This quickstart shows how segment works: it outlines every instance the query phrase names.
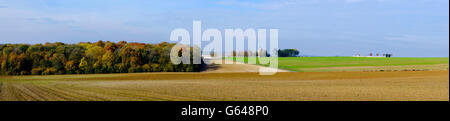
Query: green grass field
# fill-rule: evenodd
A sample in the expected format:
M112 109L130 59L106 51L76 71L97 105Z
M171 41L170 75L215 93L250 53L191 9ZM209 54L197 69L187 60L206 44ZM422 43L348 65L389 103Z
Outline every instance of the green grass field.
M401 71L408 70L444 70L448 69L449 58L393 58L387 58L365 57L279 57L279 68L293 71L304 72L344 71L369 71L392 70L397 70ZM248 58L244 58L245 62L247 62ZM225 58L230 60L234 58Z

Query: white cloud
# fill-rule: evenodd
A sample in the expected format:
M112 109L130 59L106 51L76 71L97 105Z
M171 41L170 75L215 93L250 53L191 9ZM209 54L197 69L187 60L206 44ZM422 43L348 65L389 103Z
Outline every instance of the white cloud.
M149 28L141 28L125 25L122 20L96 13L88 13L80 12L82 13L63 14L44 12L36 10L19 8L9 7L7 8L0 8L0 26L4 29L0 29L0 33L8 36L2 36L0 43L22 43L26 42L31 43L36 43L46 41L50 42L59 41L80 40L101 40L99 39L108 40L145 40L134 36L139 35L148 35L153 33Z
M426 41L430 39L431 38L426 36L410 35L392 35L394 36L390 36L384 37L385 40L396 41L411 42L421 42Z
M364 0L345 0L345 2L350 3L355 3L363 1Z
M258 2L245 1L239 0L223 0L216 3L222 5L236 6L253 8L262 9L275 9L282 8L288 6L296 5L301 4L311 4L316 3L320 0L274 0Z
M323 3L331 3L329 2L336 3L352 3L371 2L369 1L376 2L384 2L393 1L391 0L264 0L257 2L253 1L237 0L222 0L216 3L222 5L234 6L247 7L251 8L264 9L276 9L285 7L290 6L307 5Z

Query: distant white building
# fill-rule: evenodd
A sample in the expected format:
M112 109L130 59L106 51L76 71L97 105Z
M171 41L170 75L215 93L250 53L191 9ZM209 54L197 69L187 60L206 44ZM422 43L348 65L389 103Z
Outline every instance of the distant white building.
M385 55L381 55L378 53L377 52L374 56L373 53L371 53L367 56L361 56L361 54L357 53L359 54L357 54L354 56L352 57L385 57Z

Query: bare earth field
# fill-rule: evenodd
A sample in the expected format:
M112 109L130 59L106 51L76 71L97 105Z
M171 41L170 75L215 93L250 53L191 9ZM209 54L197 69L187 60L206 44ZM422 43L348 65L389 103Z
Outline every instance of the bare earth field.
M253 72L223 73L153 73L119 74L75 75L35 76L4 76L0 77L0 101L113 101L224 101L420 101L424 100L429 101L449 101L449 70L443 70L441 71L409 71L375 72L284 72L271 76L261 76Z
M69 75L35 76L0 76L0 101L449 101L449 81L448 58L395 58L391 59L373 58L329 57L318 57L316 58L281 58L281 67L289 70L278 69L279 73L271 76L262 76L258 74L259 68L268 68L257 65L252 65L235 62L238 64L210 65L206 71L199 73L149 73L115 74ZM302 72L292 72L294 70Z

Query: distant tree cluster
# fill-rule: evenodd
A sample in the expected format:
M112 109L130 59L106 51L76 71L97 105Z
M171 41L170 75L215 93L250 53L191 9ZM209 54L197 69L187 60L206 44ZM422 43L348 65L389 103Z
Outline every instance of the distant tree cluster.
M296 49L284 49L282 50L278 50L278 56L281 57L296 57L301 53Z
M236 57L250 57L254 56L269 57L270 55L268 51L267 50L259 49L259 50L254 52L252 51L242 51L238 52L236 51L232 51L231 56ZM279 49L277 53L278 53L278 57L296 57L301 53L296 49ZM215 53L211 52L210 54L213 58L214 54Z
M42 75L65 74L85 74L108 73L122 73L145 72L196 72L200 71L202 65L188 64L183 64L175 65L170 62L170 54L171 48L176 44L172 44L164 42L159 44L129 43L123 41L116 43L99 41L94 43L65 44L63 43L49 43L32 45L24 44L0 44L0 73L3 75Z

